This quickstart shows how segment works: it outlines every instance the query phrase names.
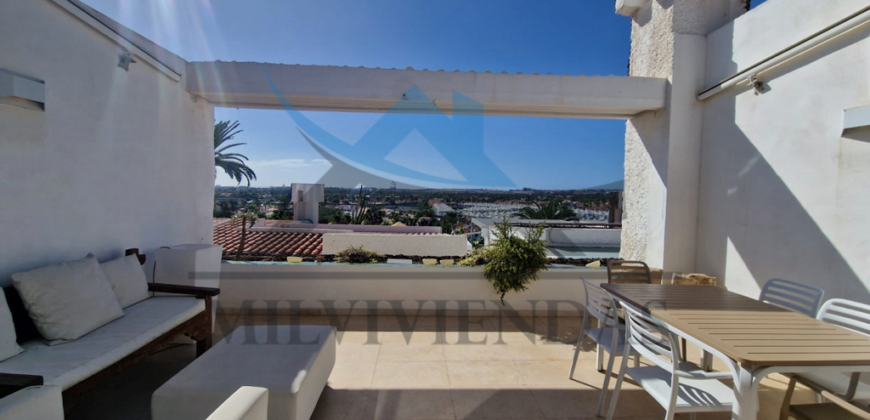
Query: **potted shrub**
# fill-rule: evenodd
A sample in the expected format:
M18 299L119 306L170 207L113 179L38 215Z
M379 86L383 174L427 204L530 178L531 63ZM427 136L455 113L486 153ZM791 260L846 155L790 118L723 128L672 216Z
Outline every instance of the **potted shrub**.
M336 253L335 261L338 262L355 264L368 263L376 263L378 258L382 256L378 252L366 250L364 247L360 246L359 247L352 246Z
M505 293L512 291L526 291L528 283L537 279L537 273L542 270L546 270L548 262L545 251L546 247L541 238L544 230L543 225L528 229L526 238L514 235L513 228L506 217L501 222L496 223L494 232L496 239L490 247L486 248L482 256L476 255L462 261L480 259L485 260L484 269L485 277L492 283L503 304Z

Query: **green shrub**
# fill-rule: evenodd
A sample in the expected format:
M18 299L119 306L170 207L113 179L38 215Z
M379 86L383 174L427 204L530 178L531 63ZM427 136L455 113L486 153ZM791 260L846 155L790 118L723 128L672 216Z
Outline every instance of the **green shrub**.
M342 251L339 251L336 255L335 261L338 262L356 264L377 262L377 258L381 256L380 254L374 251L370 251L361 246L358 247L352 246Z
M485 276L493 285L500 297L503 305L505 293L512 291L526 291L528 283L537 279L537 273L541 270L545 270L548 263L545 244L541 239L543 232L543 225L528 229L526 238L515 236L511 225L506 216L501 223L496 223L494 232L496 239L490 248L486 251Z
M482 266L486 264L488 260L488 248L474 248L469 252L462 257L458 263L458 265L463 266Z

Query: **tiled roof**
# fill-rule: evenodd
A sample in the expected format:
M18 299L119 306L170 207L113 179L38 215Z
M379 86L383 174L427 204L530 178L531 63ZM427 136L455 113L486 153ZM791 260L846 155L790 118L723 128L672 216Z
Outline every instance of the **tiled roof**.
M284 232L255 232L247 231L244 252L249 254L292 255L298 256L309 255L319 255L322 250L322 235L318 233ZM239 228L240 221L233 223L226 218L221 224L216 219L213 232L213 244L222 245L224 255L234 255L238 248L241 235Z

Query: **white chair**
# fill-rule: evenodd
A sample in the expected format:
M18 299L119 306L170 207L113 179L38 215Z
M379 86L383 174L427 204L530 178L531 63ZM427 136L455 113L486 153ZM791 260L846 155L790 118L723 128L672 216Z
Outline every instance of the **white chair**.
M240 388L235 392L214 411L206 420L267 420L268 398L268 389L259 387L244 386Z
M720 372L707 372L694 363L681 361L678 339L661 321L653 318L627 303L619 301L625 312L627 323L626 333L629 345L641 355L653 362L654 366L627 368L626 358L622 363L608 413L607 419L612 420L622 383L626 373L667 410L666 419L672 420L676 413L690 413L693 420L695 412L731 412L735 397L732 388L719 381L719 379L733 378L732 373ZM725 360L725 356L711 349L712 354ZM625 349L626 356L630 349Z
M597 345L597 368L599 372L605 372L605 377L601 392L597 413L601 416L609 383L612 373L615 355L624 353L625 342L624 331L624 324L620 323L616 303L609 294L599 287L582 278L586 297L584 315L571 367L569 373L570 380L573 376L584 337L589 336ZM606 372L603 368L603 354L602 350L607 352L609 356ZM632 351L629 353L635 357L635 366L639 365L639 354ZM598 328L590 328L593 316L598 320Z
M788 388L781 412L781 418L786 419L788 415L791 394L794 388L795 380L805 385L820 395L826 391L847 401L870 399L870 385L862 382L860 373L853 373L849 374L825 372L809 372L792 375L793 379ZM818 313L817 319L866 335L870 336L870 305L843 299L829 299L821 308Z
M763 287L758 300L768 303L788 309L796 312L803 313L811 317L816 317L817 312L821 303L824 293L822 289L783 279L774 278L767 281Z

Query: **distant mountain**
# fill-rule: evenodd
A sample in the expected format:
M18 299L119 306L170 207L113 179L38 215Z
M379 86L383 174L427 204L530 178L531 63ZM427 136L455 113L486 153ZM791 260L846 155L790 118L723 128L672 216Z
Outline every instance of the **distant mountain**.
M624 180L614 182L585 189L589 190L620 190L620 191L624 189Z

